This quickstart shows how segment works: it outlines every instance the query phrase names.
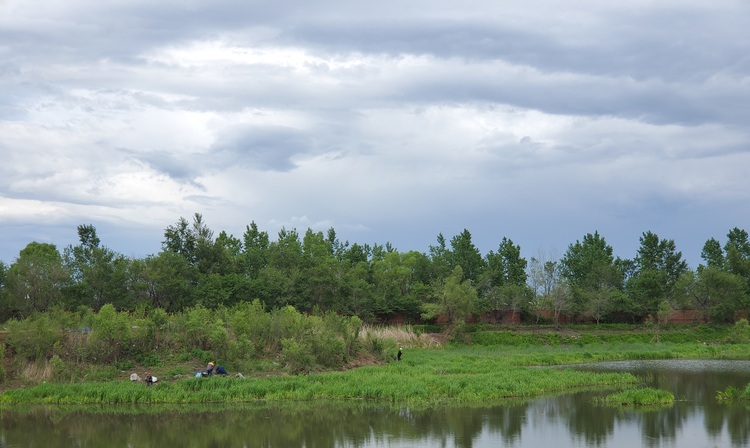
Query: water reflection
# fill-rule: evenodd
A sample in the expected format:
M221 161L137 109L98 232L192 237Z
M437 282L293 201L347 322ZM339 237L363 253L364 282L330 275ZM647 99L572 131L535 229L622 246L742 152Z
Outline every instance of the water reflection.
M627 370L641 376L648 385L672 391L680 400L671 407L652 410L616 409L592 405L592 398L604 392L581 392L529 401L506 402L501 405L482 407L451 407L424 409L390 407L363 402L286 404L279 406L257 405L226 408L222 405L145 408L50 408L40 407L0 411L0 447L207 447L472 447L618 447L646 446L661 447L749 446L750 442L750 409L747 404L723 405L716 402L714 394L730 385L741 387L750 381L750 363L694 361L690 363L676 362L613 363L579 367L602 370Z

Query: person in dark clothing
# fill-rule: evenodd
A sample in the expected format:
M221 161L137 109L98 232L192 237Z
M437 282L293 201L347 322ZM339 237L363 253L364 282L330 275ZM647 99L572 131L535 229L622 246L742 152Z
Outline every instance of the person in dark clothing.
M153 385L153 377L150 372L146 372L145 381L146 386L150 386Z
M400 361L402 356L402 348L399 348L397 355L397 360Z
M229 374L228 373L223 367L224 366L217 366L215 370L216 374L223 375L225 376Z

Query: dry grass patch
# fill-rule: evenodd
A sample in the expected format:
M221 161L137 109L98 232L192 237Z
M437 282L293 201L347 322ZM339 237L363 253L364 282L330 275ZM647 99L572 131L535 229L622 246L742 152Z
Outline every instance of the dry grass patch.
M40 383L46 381L51 380L53 376L53 369L51 363L46 360L42 362L23 362L20 367L20 379L25 382L32 383Z
M400 346L426 348L440 347L445 342L441 334L417 334L410 325L398 326L375 326L365 325L361 331L361 337L366 338L392 339Z

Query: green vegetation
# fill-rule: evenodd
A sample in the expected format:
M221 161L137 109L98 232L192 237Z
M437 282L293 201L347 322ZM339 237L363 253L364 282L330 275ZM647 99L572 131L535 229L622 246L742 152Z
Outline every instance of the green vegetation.
M73 313L59 308L8 323L5 383L6 391L0 395L0 402L10 404L29 402L54 403L167 403L238 402L280 400L377 400L395 403L428 404L449 401L481 403L513 397L530 397L584 387L630 384L636 381L632 375L599 374L539 367L602 361L641 359L747 359L750 355L749 345L739 343L748 328L742 320L733 326L720 325L662 326L657 344L649 327L618 324L571 326L557 329L551 326L521 327L463 326L462 334L446 345L449 334L424 334L425 327L376 327L363 325L357 317L347 317L328 312L306 315L290 307L267 311L259 301L213 310L201 306L170 314L160 309L118 313L111 304L103 306L97 313L83 306ZM216 360L232 374L242 373L243 377L192 378L195 371L203 369L208 360ZM132 372L153 371L161 382L147 389L141 382L131 383L128 378ZM403 362L393 360L398 347L406 347Z
M649 407L660 406L668 406L673 404L675 400L674 395L670 392L652 388L643 388L639 389L630 389L608 395L604 397L597 398L596 402L601 405L614 406L640 407L645 406Z
M513 365L499 348L476 348L465 347L446 349L408 349L403 361L345 371L297 376L278 375L247 378L220 377L202 378L188 378L160 383L150 388L124 380L118 382L63 384L44 383L33 387L9 390L0 395L0 404L32 403L79 404L86 403L169 403L236 402L288 400L376 400L395 403L432 404L447 402L485 403L512 397L529 397L586 387L634 383L638 380L630 374L610 373L606 374L553 369L530 368Z
M732 386L728 386L725 390L721 391L717 391L716 396L716 400L723 402L728 402L738 400L750 400L750 383L743 389L737 388Z
M325 232L282 228L274 240L252 221L240 237L212 230L198 213L190 220L182 218L165 229L160 251L144 258L129 258L103 245L93 224L77 226L79 243L59 249L52 243L30 242L10 265L0 260L0 321L22 320L36 313L57 309L74 312L82 307L97 313L107 304L117 311L181 313L201 307L214 311L258 300L265 310L279 310L289 306L304 314L329 312L345 316L356 316L365 324L392 322L432 325L441 321L455 327L454 334L460 335L464 323L475 321L522 321L526 323L642 323L651 318L655 339L660 337L662 327L684 310L687 319L726 323L734 322L750 305L750 237L744 229L731 228L723 245L713 237L706 241L701 255L704 263L691 270L672 240L661 238L648 230L641 235L640 246L632 259L616 257L613 247L596 231L569 245L559 260L542 253L528 260L521 256L521 248L504 236L496 249L482 255L466 229L449 239L440 234L427 253L415 251L400 252L390 244L360 244L340 241L332 228ZM216 344L225 336L218 332L198 335ZM297 341L287 343L289 353L295 353Z
M14 354L10 363L14 369L6 375L13 380L31 384L41 381L75 382L96 380L105 381L122 377L122 371L167 369L173 375L191 375L205 366L208 361L216 360L230 372L268 370L302 373L323 370L339 370L362 359L380 362L395 351L395 341L361 336L362 322L356 317L339 316L331 312L309 315L301 314L290 306L267 312L258 301L236 305L230 309L210 310L201 306L169 315L160 309L130 313L116 311L112 305L105 305L96 313L84 306L74 313L60 309L7 323L9 329L5 342Z

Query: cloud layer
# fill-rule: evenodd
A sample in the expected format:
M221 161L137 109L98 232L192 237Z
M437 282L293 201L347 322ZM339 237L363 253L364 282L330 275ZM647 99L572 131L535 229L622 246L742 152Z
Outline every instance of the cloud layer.
M75 225L93 222L105 244L130 256L158 253L163 228L199 211L212 228L239 235L252 220L273 235L282 227L321 230L334 227L342 239L362 243L393 243L398 249L426 251L440 231L449 238L467 228L482 251L495 250L504 235L521 244L525 257L554 248L560 255L570 243L597 229L622 257L632 257L644 230L674 240L694 267L706 238L722 238L731 227L748 228L750 145L750 35L744 30L750 18L750 6L742 1L568 2L424 1L409 2L193 1L174 2L57 0L42 2L0 1L0 156L0 259L10 263L30 240L52 242L61 247L75 242Z

